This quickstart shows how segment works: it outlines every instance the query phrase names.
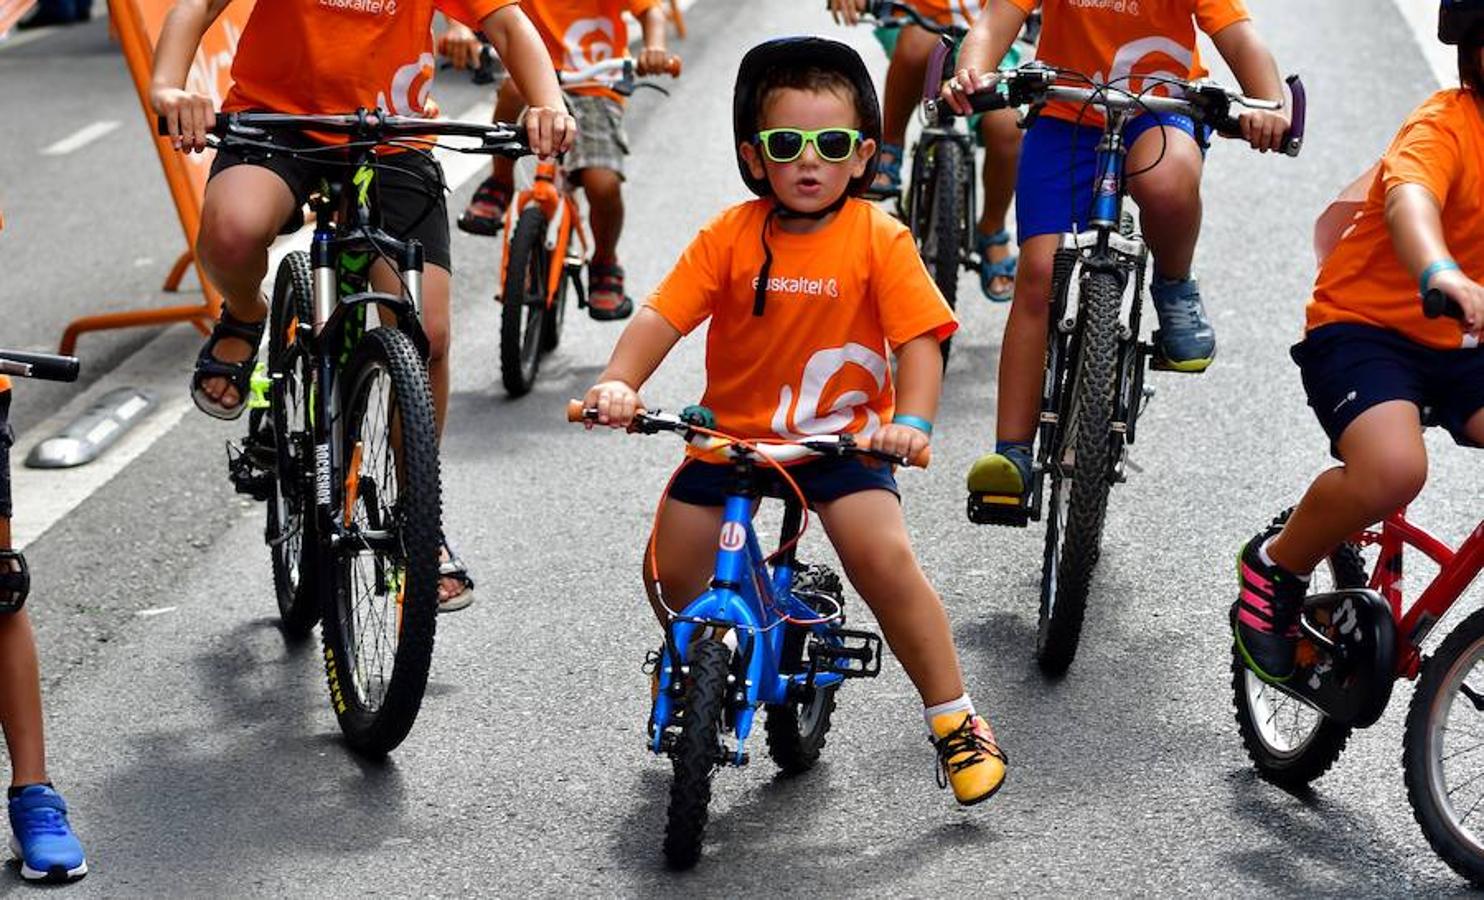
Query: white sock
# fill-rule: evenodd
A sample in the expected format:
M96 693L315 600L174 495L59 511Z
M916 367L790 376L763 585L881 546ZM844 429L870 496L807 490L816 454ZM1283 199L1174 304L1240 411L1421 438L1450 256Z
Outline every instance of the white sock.
M1271 542L1276 539L1276 534L1266 540L1262 544L1258 549L1258 555L1263 564L1269 567L1277 566L1287 572L1287 569L1275 563L1268 552L1268 547ZM1310 579L1309 575L1298 575L1295 573L1288 573L1293 575L1301 582L1307 584Z
M975 710L972 701L966 692L958 698L947 702L924 708L924 719L931 736L936 737L933 733L932 722L937 716L949 713L966 713L971 716L975 714Z

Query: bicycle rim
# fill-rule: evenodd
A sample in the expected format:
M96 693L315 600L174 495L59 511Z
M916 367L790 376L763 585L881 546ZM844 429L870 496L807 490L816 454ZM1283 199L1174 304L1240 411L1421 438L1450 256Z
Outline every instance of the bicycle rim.
M1484 772L1484 714L1476 705L1475 697L1484 697L1484 639L1474 641L1450 666L1432 703L1427 720L1426 760L1427 786L1453 835L1477 858L1484 859ZM1457 702L1461 696L1465 701L1462 705Z

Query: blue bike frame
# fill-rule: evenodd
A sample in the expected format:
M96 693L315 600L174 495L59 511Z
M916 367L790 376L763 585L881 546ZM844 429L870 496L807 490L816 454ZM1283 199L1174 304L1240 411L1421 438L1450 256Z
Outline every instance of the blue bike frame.
M744 747L760 705L789 703L791 685L829 688L843 681L841 673L808 671L789 675L782 672L785 617L809 621L821 619L821 613L805 604L792 591L795 565L792 552L784 552L770 570L752 523L754 499L741 492L726 498L712 587L672 619L660 668L660 689L655 704L651 751L664 753L663 736L674 719L675 697L672 687L683 674L692 641L703 628L727 629L736 639L736 659L742 660L746 678L729 699L737 744L730 762L737 766L745 761ZM832 643L831 630L839 631L839 610L834 615L808 626L815 635ZM785 518L785 542L798 529Z

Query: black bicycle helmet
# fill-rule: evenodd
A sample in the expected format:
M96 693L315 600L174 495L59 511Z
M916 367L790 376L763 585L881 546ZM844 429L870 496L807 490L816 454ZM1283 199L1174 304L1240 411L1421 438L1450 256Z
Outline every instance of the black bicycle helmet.
M846 195L858 195L873 182L876 174L882 128L882 119L875 87L868 70L858 53L851 47L838 41L812 36L795 36L769 40L752 48L741 60L734 91L734 147L756 141L759 117L757 90L765 75L777 69L815 67L840 72L854 85L862 135L875 141L877 148L861 176L852 180ZM760 197L769 197L773 193L766 178L754 178L738 150L739 172L750 190Z
M1439 12L1438 37L1442 43L1450 45L1459 45L1484 26L1484 0L1442 0Z

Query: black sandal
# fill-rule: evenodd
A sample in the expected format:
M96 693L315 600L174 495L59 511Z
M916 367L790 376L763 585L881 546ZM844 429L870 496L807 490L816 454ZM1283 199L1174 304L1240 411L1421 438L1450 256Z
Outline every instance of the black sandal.
M219 419L232 420L238 419L246 407L249 396L251 376L256 366L259 345L266 326L266 318L255 323L245 322L236 318L223 308L219 319L198 355L191 381L191 396L196 406L207 414ZM218 343L225 338L235 338L248 343L252 348L251 356L240 362L227 362L214 357L214 351ZM203 385L205 380L218 378L226 379L237 392L238 403L228 407L205 392Z
M463 560L455 554L445 540L441 548L447 553L448 559L440 562L439 571L440 580L451 579L460 583L463 589L458 593L439 601L438 613L449 613L464 609L473 602L475 583L468 573L467 567Z

